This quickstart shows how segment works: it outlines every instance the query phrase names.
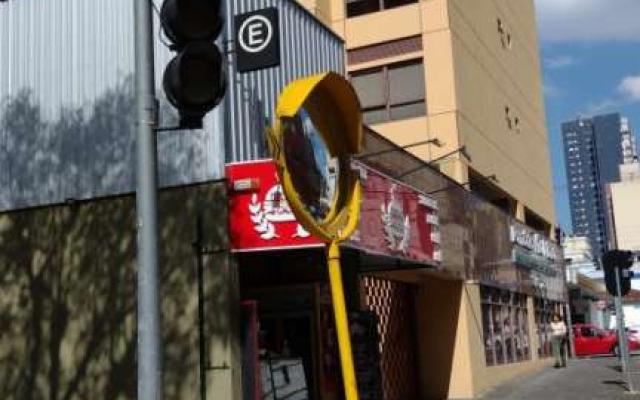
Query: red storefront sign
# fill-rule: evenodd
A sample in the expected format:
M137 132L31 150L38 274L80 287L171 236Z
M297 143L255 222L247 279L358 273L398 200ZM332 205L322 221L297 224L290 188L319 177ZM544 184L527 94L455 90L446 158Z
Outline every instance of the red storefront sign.
M358 229L348 242L349 246L361 249L369 253L376 253L424 263L432 263L440 260L439 242L440 244L439 221L437 215L437 201L409 186L384 175L359 163L354 166L359 169L363 194L362 198L360 219Z
M385 176L361 164L356 164L361 176L362 192L361 216L358 228L346 245L370 253L396 257L422 263L432 263L440 261L437 201L402 183ZM291 211L278 181L274 163L270 160L228 164L226 170L230 186L229 226L232 250L238 252L314 247L322 246L321 242L313 237L299 225Z
M281 186L278 181L275 165L271 159L241 163L227 164L226 169L226 175L230 185L229 227L232 251L252 251L321 246L321 242L312 236L298 224L286 200Z

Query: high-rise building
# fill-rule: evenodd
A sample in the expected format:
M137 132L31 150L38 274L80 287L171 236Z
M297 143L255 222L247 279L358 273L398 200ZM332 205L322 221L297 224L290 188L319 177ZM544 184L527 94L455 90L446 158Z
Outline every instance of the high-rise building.
M640 196L640 167L634 137L628 127L622 127L627 129L622 134L622 148L623 162L619 167L621 181L607 184L607 192L609 211L610 231L610 238L609 243L611 247L624 250L640 251L640 215L637 209Z
M427 144L408 149L423 160L435 160L441 171L461 183L469 183L470 189L533 228L550 234L555 220L548 145L543 98L534 5L532 0L513 2L446 0L298 0L344 38L347 51L347 70L360 96L365 120L373 129L400 145L408 145L438 138L442 146ZM454 152L464 145L466 152ZM483 178L495 175L496 180Z
M592 118L581 118L563 123L561 128L564 144L565 166L566 170L573 234L588 237L595 256L599 258L606 249L609 238L607 220L607 210L605 198L605 184L619 181L620 175L618 166L622 163L622 150L621 143L623 132L628 131L628 120L615 113L596 116Z

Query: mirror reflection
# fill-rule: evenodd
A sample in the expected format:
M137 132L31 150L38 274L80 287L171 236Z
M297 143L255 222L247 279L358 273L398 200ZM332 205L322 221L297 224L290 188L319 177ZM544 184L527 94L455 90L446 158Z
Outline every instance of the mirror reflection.
M319 221L324 219L328 214L333 204L338 182L339 172L339 163L337 157L332 157L326 144L316 125L306 110L302 107L295 117L283 120L285 161L290 172L292 182L298 194L312 216Z

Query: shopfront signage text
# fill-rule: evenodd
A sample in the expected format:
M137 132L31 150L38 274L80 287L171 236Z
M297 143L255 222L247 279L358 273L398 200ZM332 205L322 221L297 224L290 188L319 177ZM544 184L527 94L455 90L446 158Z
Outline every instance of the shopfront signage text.
M512 224L510 227L510 238L511 242L524 248L529 250L533 253L555 262L558 258L558 251L556 245L548 239L538 233L533 232L522 226Z

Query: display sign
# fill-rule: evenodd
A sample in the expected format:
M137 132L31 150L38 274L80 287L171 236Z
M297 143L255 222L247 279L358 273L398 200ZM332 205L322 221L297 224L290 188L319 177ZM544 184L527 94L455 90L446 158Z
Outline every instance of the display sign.
M511 242L524 248L529 250L535 254L550 260L556 261L559 258L558 251L556 244L552 242L544 236L525 227L517 224L512 224L510 227L510 238Z
M441 260L439 248L440 235L439 231L438 206L437 201L407 185L392 179L358 162L354 167L358 170L362 187L361 216L357 230L344 245L373 254L391 256L414 262L432 264ZM282 192L282 188L278 181L274 163L270 159L243 163L229 164L226 169L230 187L230 203L229 226L232 248L236 252L302 248L322 246L322 242L309 234L296 220Z
M554 243L542 235L520 224L512 223L510 226L510 240L513 244L512 255L512 260L517 266L535 271L541 274L551 277L555 277L558 273L556 262L560 259L558 248Z
M235 36L236 62L238 72L246 72L279 65L280 63L280 53L278 12L277 8L271 7L235 16Z
M531 252L531 251L519 246L514 246L512 253L512 261L518 266L535 271L547 276L554 277L557 275L557 270L555 264L544 258Z
M323 246L322 242L310 235L297 221L283 193L282 187L279 183L275 166L272 160L245 162L226 165L226 175L230 183L229 228L232 251L254 251Z
M362 164L358 163L353 165L360 171L360 180L362 188L361 217L357 231L348 242L348 246L358 248L368 252L394 256L407 260L430 264L441 261L441 254L439 250L440 234L437 213L438 206L436 200L403 183L394 180Z

